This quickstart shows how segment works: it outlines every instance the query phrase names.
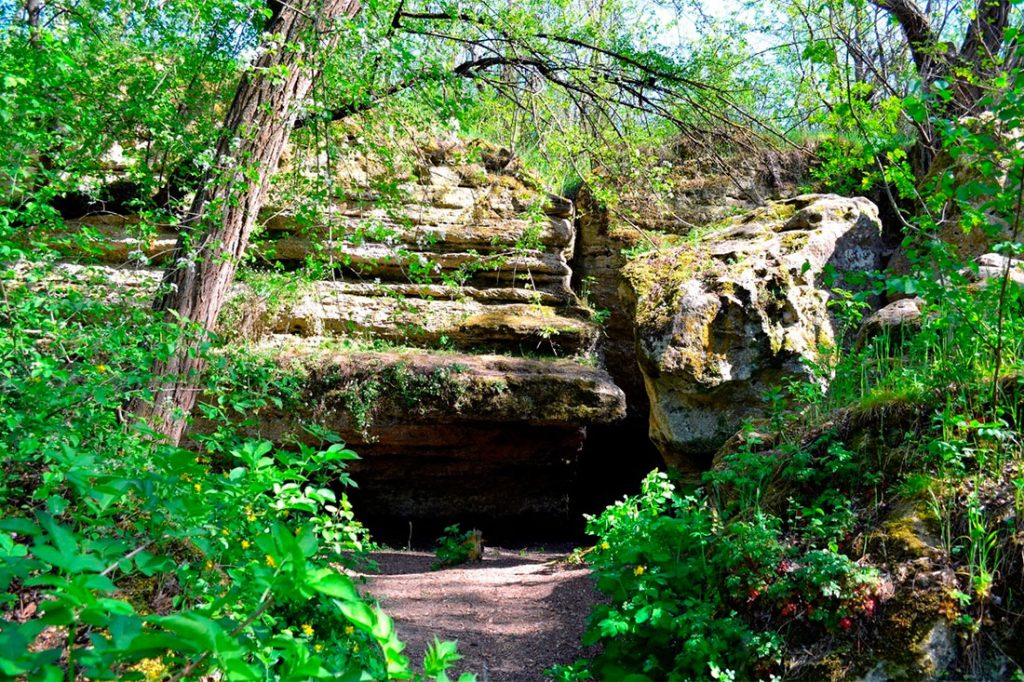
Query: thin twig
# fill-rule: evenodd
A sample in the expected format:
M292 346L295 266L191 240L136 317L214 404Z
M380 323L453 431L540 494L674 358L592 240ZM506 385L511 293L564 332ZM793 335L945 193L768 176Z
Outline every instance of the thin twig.
M230 637L236 637L246 628L250 625L270 607L274 600L272 595L268 595L261 603L249 616L234 629L230 633ZM196 659L188 664L178 673L170 678L169 682L178 682L192 673L197 667L203 663L208 656L210 652L205 652Z
M99 574L102 576L107 576L115 570L119 566L121 562L130 560L153 544L153 541L147 541L110 565Z

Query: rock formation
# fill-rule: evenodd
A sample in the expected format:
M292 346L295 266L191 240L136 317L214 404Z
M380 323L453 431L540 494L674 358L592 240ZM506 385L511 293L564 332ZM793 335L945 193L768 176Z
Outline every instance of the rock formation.
M352 494L361 518L369 523L405 521L429 524L437 519L482 525L494 531L512 522L534 531L568 525L572 494L587 425L618 419L624 414L622 394L604 372L568 359L538 359L492 355L311 351L307 346L286 344L277 351L283 362L295 364L306 376L305 407L298 413L271 411L260 416L259 435L277 440L298 430L298 422L311 419L343 435L362 458L349 467L360 488Z
M607 311L604 334L598 345L598 351L616 382L626 393L630 417L647 422L648 407L644 384L635 359L633 321L619 290L622 271L629 259L627 253L657 248L688 234L757 207L764 201L792 196L806 172L807 160L801 153L782 155L773 152L739 155L725 159L679 159L679 150L669 150L662 167L667 170L661 188L616 183L618 195L612 199L599 199L594 188L583 186L578 197L578 231L574 275L578 287L593 308Z
M343 160L344 195L310 216L288 168L264 217L262 237L253 247L257 267L241 277L220 319L220 333L234 342L256 343L305 379L304 405L288 413L261 413L252 434L280 441L301 432L298 422L307 417L336 430L364 458L351 466L359 489L350 493L361 519L399 524L477 522L492 534L496 524L542 519L550 529L576 521L573 496L587 425L621 420L625 410L622 392L590 358L600 330L569 286L575 234L573 203L544 193L506 156L484 145L424 150L407 168L379 167L364 157ZM93 236L106 279L126 290L151 291L158 281L159 266L167 263L178 235L170 225L143 230L138 216L96 215L79 219L77 229ZM312 260L323 274L319 280L274 277L273 269L293 270ZM259 265L274 266L261 275Z
M637 356L650 402L650 435L669 465L685 471L703 467L710 455L749 418L764 414L764 392L791 379L827 380L827 371L811 368L835 342L835 324L828 308L830 287L842 285L844 273L876 269L881 266L880 227L875 206L866 199L849 199L831 195L804 195L791 200L772 202L703 235L698 242L641 255L626 267L622 295L627 299L635 323Z

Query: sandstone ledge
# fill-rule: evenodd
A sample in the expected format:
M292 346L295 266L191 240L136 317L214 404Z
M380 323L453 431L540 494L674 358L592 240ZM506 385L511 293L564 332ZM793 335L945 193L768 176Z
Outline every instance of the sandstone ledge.
M287 343L276 351L281 364L302 369L307 375L308 406L330 426L346 431L361 427L352 409L354 403L373 395L372 413L363 426L370 431L388 431L392 423L523 423L537 425L580 425L611 422L624 416L624 396L605 371L568 360L545 360L497 355L421 352L337 352L312 348L303 344Z
M412 524L422 530L453 522L478 525L488 534L515 533L538 522L549 531L575 526L579 519L577 481L588 424L612 422L625 416L625 397L605 372L565 360L542 360L501 356L417 352L401 353L333 352L312 347L313 340L298 342L291 338L270 349L282 364L306 375L304 403L299 409L262 411L252 435L280 442L299 432L299 421L313 420L337 432L362 458L350 463L350 471L360 488L348 492L360 517L377 531L405 534Z

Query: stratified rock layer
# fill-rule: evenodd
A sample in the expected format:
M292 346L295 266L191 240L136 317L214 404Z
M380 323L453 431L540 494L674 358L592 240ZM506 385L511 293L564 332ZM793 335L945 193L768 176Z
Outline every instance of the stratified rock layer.
M363 458L350 466L360 488L352 493L362 517L375 521L436 525L438 521L495 524L532 521L570 525L571 493L588 424L616 421L625 415L624 397L605 372L568 360L440 353L339 353L312 348L306 343L287 342L275 351L277 358L307 375L305 408L298 412L271 412L260 415L258 435L276 440L298 431L299 422L312 419L339 433Z
M269 272L242 272L221 315L218 331L229 340L256 344L307 379L303 406L290 412L258 414L254 434L281 442L303 432L299 422L311 419L339 432L363 458L351 466L359 488L353 495L359 518L417 524L479 523L486 533L499 523L568 523L587 426L617 421L626 413L622 391L589 359L600 331L569 286L575 235L573 203L541 191L506 152L481 145L456 147L440 145L423 152L410 171L354 157L344 161L338 198L312 212L304 203L302 159L290 159L262 220L262 236L250 249ZM137 216L93 215L76 221L84 235L95 234L98 277L125 291L156 290L160 267L170 264L177 235L172 226L143 227ZM315 282L273 273L301 267L312 258L325 275ZM352 348L384 351L337 351Z
M876 207L866 199L849 199L831 195L805 195L787 201L773 202L702 236L699 242L640 256L626 267L622 294L629 302L635 324L637 355L651 405L650 435L668 464L685 471L700 467L746 418L763 415L765 390L781 387L786 379L806 379L823 382L829 377L813 372L807 363L820 360L820 351L834 345L834 324L827 306L831 287L843 284L842 274L880 268L882 247Z

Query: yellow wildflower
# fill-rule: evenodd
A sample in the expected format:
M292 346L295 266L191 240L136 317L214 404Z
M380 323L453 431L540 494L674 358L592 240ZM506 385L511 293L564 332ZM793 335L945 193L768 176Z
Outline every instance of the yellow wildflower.
M162 680L166 678L167 668L161 659L151 658L145 658L128 669L143 673L145 680L150 681Z
M344 631L346 635L353 635L355 630L353 626L349 625L344 628Z
M213 570L215 564L211 561L213 560L208 560L205 562L205 566L206 570Z
M269 567L274 568L277 566L277 563L273 556L268 553L265 557L265 562Z
M243 539L240 544L243 550L247 550L251 545L251 543L247 540Z
M247 515L247 519L249 522L253 522L256 520L256 516L255 515L250 513L250 514Z
M646 567L642 565L639 565L635 567L634 571L634 575L636 576L640 576L646 571Z
M353 650L352 648L353 653L357 653L359 651L359 647L358 643L357 643L353 645Z
M321 652L323 649L323 645L319 643L318 643L314 645L314 650L317 652Z
M606 550L610 549L610 544L606 541L605 541L601 543L601 549Z
M307 623L301 626L301 629L304 635L311 638L314 634L314 628Z
M109 367L107 365L103 364L98 364L95 369L99 373L105 373L109 371Z
M195 483L194 486L194 490L195 488L196 492L201 492L202 489L202 485L199 483Z

